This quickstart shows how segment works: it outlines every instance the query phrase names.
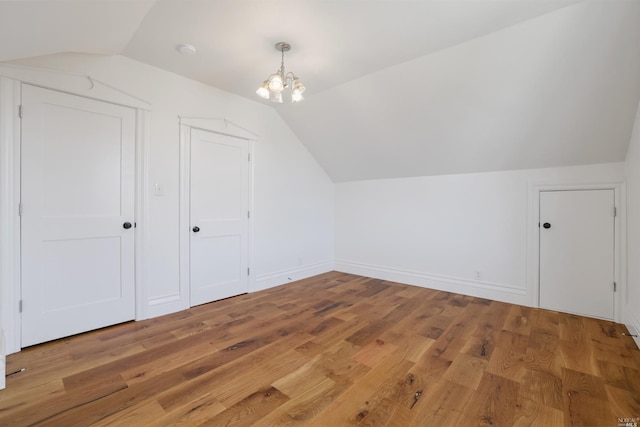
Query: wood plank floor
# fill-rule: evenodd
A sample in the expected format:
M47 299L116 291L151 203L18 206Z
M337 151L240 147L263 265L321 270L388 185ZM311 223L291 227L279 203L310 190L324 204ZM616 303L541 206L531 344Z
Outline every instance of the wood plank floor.
M113 426L166 426L170 425L249 426L465 426L472 425L503 426L522 425L547 426L617 426L621 419L640 418L640 352L630 337L623 337L624 325L334 272L271 289L196 307L189 310L141 322L133 322L25 349L7 358L7 373L26 367L26 371L7 377L7 389L0 391L0 425Z

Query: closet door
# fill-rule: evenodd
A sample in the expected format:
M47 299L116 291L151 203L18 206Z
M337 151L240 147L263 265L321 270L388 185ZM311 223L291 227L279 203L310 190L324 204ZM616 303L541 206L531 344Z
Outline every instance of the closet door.
M549 309L610 320L614 319L614 306L615 200L614 189L597 190L545 191L540 193L540 306Z
M190 305L192 306L248 292L248 216L249 170L248 141L207 131L192 128L190 140Z
M130 320L135 317L134 269L134 190L135 110L116 105L23 84L22 93L21 189L22 329L22 347L27 346Z

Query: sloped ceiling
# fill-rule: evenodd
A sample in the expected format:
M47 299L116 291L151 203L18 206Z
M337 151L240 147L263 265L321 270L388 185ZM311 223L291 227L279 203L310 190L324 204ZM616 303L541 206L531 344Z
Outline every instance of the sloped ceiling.
M0 1L0 61L12 60L61 52L74 52L112 55L121 53L137 30L141 22L153 4L154 0L122 0L112 1L76 0L54 1L14 0Z
M124 55L268 105L276 109L334 181L340 181L588 164L624 160L640 95L640 0L307 0L132 0L21 1L0 2L0 38L14 42L0 44L0 61L67 51ZM288 70L296 72L307 85L304 103L276 105L256 98L255 87L279 66L280 56L273 46L278 41L289 41L294 48L284 58ZM180 56L175 47L181 43L192 43L199 51L193 56Z
M369 74L311 97L302 109L287 105L280 113L335 181L565 166L623 161L627 151L640 94L640 5L639 1L622 3L601 2L577 4L482 37Z

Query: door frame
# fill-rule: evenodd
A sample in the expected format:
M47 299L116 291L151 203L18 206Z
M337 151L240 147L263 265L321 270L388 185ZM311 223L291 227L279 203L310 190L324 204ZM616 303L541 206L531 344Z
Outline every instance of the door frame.
M135 128L135 147L134 220L136 224L134 233L135 303L135 320L147 319L145 259L147 245L146 227L148 217L147 208L149 200L148 187L149 104L132 95L93 79L89 76L37 68L0 65L0 161L0 233L0 282L2 317L0 323L4 337L5 353L9 354L21 351L21 315L19 309L21 290L21 247L19 205L20 199L21 177L21 120L19 116L23 83L73 95L132 108L136 111Z
M248 141L249 164L248 173L248 208L250 213L248 226L247 251L247 264L249 269L248 282L248 291L253 293L255 280L253 265L253 225L254 217L253 213L254 163L254 145L257 141L258 135L223 118L208 118L179 116L180 167L179 226L179 278L180 282L178 294L169 296L163 299L162 303L178 303L180 311L190 307L190 189L191 163L190 165L191 129L197 129Z
M614 322L622 323L623 316L622 309L627 294L626 271L626 187L624 182L606 182L599 183L561 184L533 183L529 185L529 207L527 217L527 248L527 264L528 298L532 307L540 307L540 236L539 232L540 212L540 193L547 191L610 190L614 190L614 205L616 209L616 216L614 220L614 282L618 285L614 297Z

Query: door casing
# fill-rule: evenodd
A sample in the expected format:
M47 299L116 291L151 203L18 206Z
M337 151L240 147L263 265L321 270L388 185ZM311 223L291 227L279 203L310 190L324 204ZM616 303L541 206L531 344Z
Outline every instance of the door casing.
M101 85L99 81L86 76L31 67L7 66L0 65L0 141L0 210L2 233L0 240L0 263L2 267L0 275L0 286L2 290L2 325L4 332L6 355L21 351L21 317L19 309L21 284L20 269L21 262L20 219L18 208L20 200L20 147L21 139L19 109L21 102L21 84L26 83L48 89L129 107L136 109L135 150L135 221L137 225L134 232L135 248L135 279L136 321L147 318L145 271L145 258L147 243L146 234L148 195L145 191L148 185L149 103L108 85ZM87 80L91 81L92 85L87 85Z
M615 241L614 252L614 277L617 287L614 297L614 321L620 323L623 318L622 307L627 292L626 279L626 222L626 190L624 182L597 182L593 183L569 183L565 184L531 183L528 188L527 242L527 280L528 298L532 307L540 307L539 293L540 289L540 238L539 231L540 193L545 191L596 190L614 190L614 197L617 214L614 223L614 237Z
M248 140L248 150L251 161L249 162L248 197L249 212L253 213L253 195L254 145L257 140L257 135L224 119L214 118L180 117L179 125L180 131L180 228L179 236L180 242L180 278L179 295L169 296L180 305L180 309L186 309L190 307L190 206L190 190L189 185L191 172L190 167L190 132L192 128ZM249 217L248 232L248 257L247 262L250 272L248 280L248 291L252 292L255 288L255 276L253 272L253 216L252 213Z

